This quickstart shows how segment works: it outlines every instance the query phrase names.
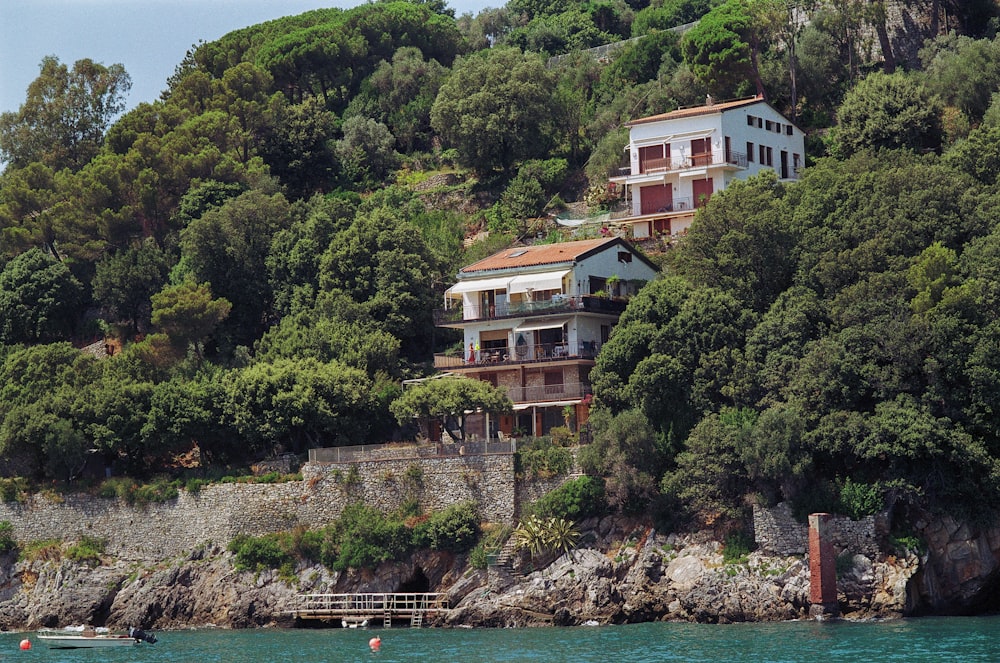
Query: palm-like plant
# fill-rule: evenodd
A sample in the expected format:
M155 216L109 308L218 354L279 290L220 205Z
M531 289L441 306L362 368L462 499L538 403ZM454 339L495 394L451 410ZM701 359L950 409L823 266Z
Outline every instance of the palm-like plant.
M554 551L569 552L576 544L579 538L579 533L573 522L565 519L552 517L545 519L532 515L522 521L514 533L515 541L515 547L520 550L527 549L532 558L546 551Z

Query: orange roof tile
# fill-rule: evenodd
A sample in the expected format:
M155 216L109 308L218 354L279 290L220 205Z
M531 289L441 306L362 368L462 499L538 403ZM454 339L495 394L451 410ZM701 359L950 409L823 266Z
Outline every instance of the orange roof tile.
M622 241L616 237L529 246L512 247L460 269L461 274L484 271L517 268L571 262L603 245Z
M641 124L667 120L677 119L715 113L761 102L767 103L760 96L732 101L716 103L712 105L707 105L678 109L667 113L636 119L626 123L625 126L629 127Z

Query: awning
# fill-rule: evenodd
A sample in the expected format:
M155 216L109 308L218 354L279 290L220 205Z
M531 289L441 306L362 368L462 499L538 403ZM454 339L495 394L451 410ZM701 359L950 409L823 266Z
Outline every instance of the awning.
M486 279L480 279L465 281L460 281L447 290L445 294L447 296L470 292L499 290L507 288L510 281L511 281L511 276Z
M515 333L528 332L547 329L560 328L568 322L567 318L540 320L525 324L518 327L514 330Z
M562 290L562 279L571 270L565 270L558 272L552 272L517 276L510 280L509 290L510 294L525 292L529 290Z

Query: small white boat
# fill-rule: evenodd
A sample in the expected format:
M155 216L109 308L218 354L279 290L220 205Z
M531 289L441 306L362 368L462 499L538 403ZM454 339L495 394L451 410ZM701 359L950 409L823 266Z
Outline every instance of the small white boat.
M369 619L365 618L360 620L354 619L342 619L342 627L354 629L355 628L367 628L369 623Z
M135 646L141 642L156 643L156 637L139 629L129 629L129 634L121 634L111 633L107 628L77 627L68 627L63 629L42 629L37 634L37 638L50 648L94 648Z

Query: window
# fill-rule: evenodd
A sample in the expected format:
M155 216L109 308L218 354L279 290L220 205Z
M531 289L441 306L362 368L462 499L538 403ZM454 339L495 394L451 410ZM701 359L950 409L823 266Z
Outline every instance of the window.
M755 117L751 115L747 115L747 125L752 127L755 123Z
M766 165L773 168L773 151L771 147L766 147Z
M632 263L632 256L631 252L625 251L619 251L617 254L617 258L618 262L627 263Z
M766 152L767 148L763 145L759 145L759 162L762 165L766 165Z
M768 119L765 123L765 128L768 132L773 130L773 122L769 120Z
M756 118L757 122L757 126L758 128L762 128L763 126L763 119L759 117Z
M560 371L545 371L544 376L544 391L546 395L561 394L564 392L563 376L561 369Z
M800 161L800 155L797 153L793 153L793 173L797 175L799 172L801 166Z
M666 160L664 157L664 144L639 148L639 173L645 173L651 170L662 169L666 168ZM669 156L669 150L666 155Z
M746 144L746 149L747 159L751 164L754 160L754 143L748 141Z
M786 125L786 135L791 136L793 135L793 126L789 124L790 125Z

